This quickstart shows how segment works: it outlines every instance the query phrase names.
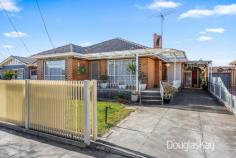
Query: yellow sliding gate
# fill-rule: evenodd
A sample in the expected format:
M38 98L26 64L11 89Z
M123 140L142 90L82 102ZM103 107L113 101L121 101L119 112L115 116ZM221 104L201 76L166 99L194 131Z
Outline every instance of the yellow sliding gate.
M97 136L97 81L50 81L28 80L23 81L17 80L6 81L4 80L0 80L0 121L15 124L27 128L64 137L76 140L83 140L87 144L89 144L91 139L96 140Z

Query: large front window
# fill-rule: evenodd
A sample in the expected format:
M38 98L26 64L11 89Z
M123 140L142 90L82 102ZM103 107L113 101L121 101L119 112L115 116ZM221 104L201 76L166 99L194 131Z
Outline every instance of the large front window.
M45 80L65 80L65 60L51 60L49 61L45 61Z
M129 72L128 65L130 64L134 64L135 66L135 60L133 59L125 59L123 60L109 60L108 63L108 74L109 80L113 83L118 84L135 85L135 74L131 74L133 73L130 71Z

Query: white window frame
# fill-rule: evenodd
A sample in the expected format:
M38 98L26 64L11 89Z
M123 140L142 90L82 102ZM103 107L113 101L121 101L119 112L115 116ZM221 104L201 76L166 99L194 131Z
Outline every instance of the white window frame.
M53 80L49 77L51 76L56 77L60 77L65 78L61 80L66 80L66 60L64 59L54 59L52 60L45 60L44 63L44 80ZM64 75L46 75L46 62L50 62L48 61L64 61L65 65L64 63L65 73ZM48 76L50 79L47 79Z
M136 63L135 59L113 59L115 60L111 59L113 60L108 60L107 67L107 75L110 81L113 81L111 82L115 84L119 84L119 80L118 83L116 82L116 78L119 77L129 77L129 83L133 83L135 86L136 78L135 80L136 74L132 74L130 71L130 74L126 75L116 75L116 65L115 63L119 61L120 62L128 61L133 62L134 62L135 65L135 61ZM109 68L110 66L108 65L112 64L113 61L113 67L114 65L113 71L113 75L109 74L110 72L110 68ZM112 80L109 78L113 77L113 79ZM128 82L124 83L127 84L127 83ZM133 77L133 81L132 79Z

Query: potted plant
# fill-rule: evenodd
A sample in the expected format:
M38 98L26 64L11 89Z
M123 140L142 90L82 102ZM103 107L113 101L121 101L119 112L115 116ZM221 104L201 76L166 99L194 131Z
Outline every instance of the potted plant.
M138 100L139 92L137 91L132 91L131 96L131 101L133 102L137 102Z
M201 85L202 89L206 91L208 89L208 85L207 85L206 81L203 81Z
M116 99L117 97L117 102L122 103L124 103L125 102L124 95L122 92L118 92L117 96Z
M118 85L118 88L121 89L125 89L126 87L127 86L123 83L121 81Z
M136 72L136 65L133 63L128 63L128 67L127 70L132 73L133 76Z
M143 73L141 73L140 78L141 81L140 86L140 90L145 90L147 86L147 83L148 79L147 75L146 75Z
M173 95L176 90L177 89L170 84L171 83L163 82L164 95L163 96L163 101L165 104L169 104Z
M11 79L16 78L16 73L12 70L8 70L4 72L3 73L3 79L8 80L13 80Z
M107 88L108 86L108 81L107 83L108 79L108 76L106 75L101 75L100 78L101 81L100 86L102 88Z

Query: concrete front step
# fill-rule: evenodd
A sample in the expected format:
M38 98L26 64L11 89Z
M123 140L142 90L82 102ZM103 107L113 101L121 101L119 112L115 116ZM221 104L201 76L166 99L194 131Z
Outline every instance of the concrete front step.
M161 95L155 95L157 96L151 95L141 95L142 98L151 99L161 99Z
M162 100L142 100L141 103L145 105L145 104L148 105L162 105Z
M141 103L144 104L157 105L161 105L162 103L162 99L160 93L160 91L158 90L144 90L146 91L141 91Z

